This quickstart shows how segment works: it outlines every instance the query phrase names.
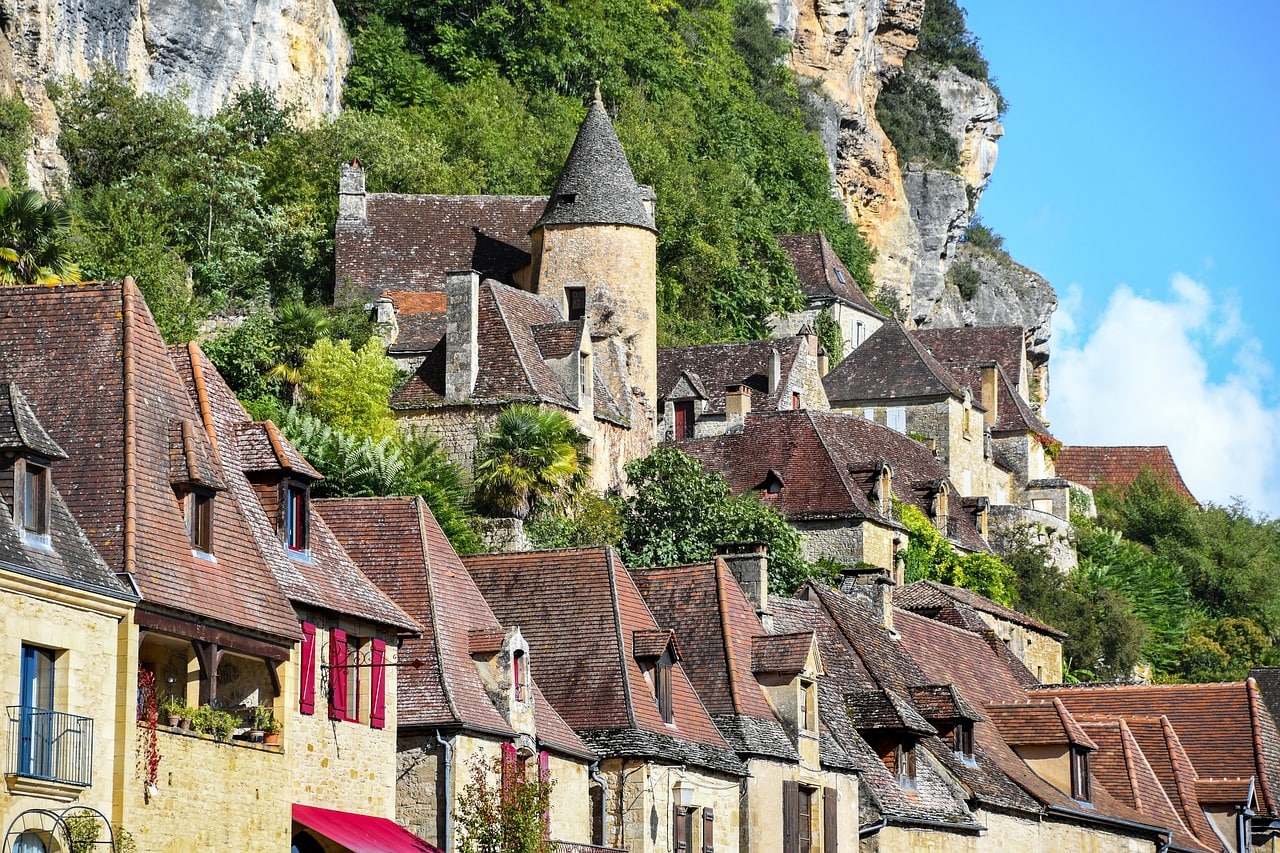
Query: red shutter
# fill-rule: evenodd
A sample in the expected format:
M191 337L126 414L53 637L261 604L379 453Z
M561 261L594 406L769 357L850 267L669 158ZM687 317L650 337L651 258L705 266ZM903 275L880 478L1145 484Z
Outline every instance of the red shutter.
M386 643L379 639L373 639L371 645L371 709L370 724L372 728L381 729L385 727L385 696L386 678L385 655Z
M329 688L329 719L341 720L346 719L347 713L348 658L347 639L344 630L334 629L330 633L329 658L330 669Z
M549 760L549 753L545 750L538 752L538 779L541 784L545 786L549 783L551 778ZM550 839L550 813L549 808L542 813L543 833L544 838Z
M828 787L823 789L823 853L837 853L838 848L837 825L837 791L833 788Z
M783 853L798 853L799 849L798 824L799 823L798 806L799 791L797 782L783 780Z
M303 634L301 649L300 680L300 694L299 705L300 713L308 715L314 714L316 653L315 646L316 628L314 624L303 622L301 626Z
M519 772L519 763L516 749L513 743L502 743L501 748L501 788L503 801L507 800L513 787L518 780Z
M703 820L702 853L714 853L714 814L712 808L703 808Z

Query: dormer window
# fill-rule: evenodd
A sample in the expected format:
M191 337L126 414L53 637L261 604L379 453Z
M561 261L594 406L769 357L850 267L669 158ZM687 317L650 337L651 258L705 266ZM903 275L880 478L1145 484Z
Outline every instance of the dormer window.
M28 459L21 459L15 467L15 483L19 488L19 493L16 497L15 504L20 510L19 514L24 533L31 536L44 537L49 533L50 476L48 467Z
M952 733L953 749L957 756L967 760L973 760L973 753L974 735L972 721L962 721L955 726Z
M916 752L914 743L900 743L895 748L894 758L895 762L895 770L899 786L905 790L916 790Z
M512 677L513 696L516 702L523 702L527 701L528 690L527 685L527 663L525 659L525 653L523 649L516 649L513 654L511 671Z
M933 510L933 519L936 527L941 531L946 533L948 524L949 510L949 490L946 484L942 483L935 492L932 510Z
M303 555L309 551L309 490L307 486L295 483L286 483L284 490L284 521L283 538L286 549L292 554Z
M845 278L840 268L836 267L837 268L833 268L834 273L838 281L842 284L846 284Z
M579 286L565 287L566 309L566 316L569 321L575 321L583 318L586 313L586 294L585 287Z
M672 688L672 673L673 663L669 651L663 654L656 662L654 673L654 691L656 704L664 722L669 724L674 722Z
M792 410L799 410L801 407L801 396L799 392L792 392L791 406Z
M775 470L769 469L763 482L759 487L762 492L769 495L779 495L784 485L780 475Z
M1089 754L1088 750L1076 747L1071 747L1071 765L1072 797L1081 802L1091 802L1091 797L1089 767Z
M204 555L212 555L213 519L213 493L201 490L191 490L183 496L184 519L193 550Z
M801 731L815 733L818 728L816 701L816 682L809 679L800 679L799 716L799 727Z
M592 385L592 374L590 362L590 357L588 353L579 353L579 358L578 362L579 370L579 391L581 400L587 400L591 398L593 390Z

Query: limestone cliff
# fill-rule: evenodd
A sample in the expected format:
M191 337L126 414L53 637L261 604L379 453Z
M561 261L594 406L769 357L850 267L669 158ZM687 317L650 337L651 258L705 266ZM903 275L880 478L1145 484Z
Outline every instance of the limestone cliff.
M301 115L310 117L336 112L340 102L342 81L350 60L351 46L332 0L89 0L76 3L0 0L0 93L20 93L35 115L35 146L28 159L28 174L36 187L55 181L64 167L56 148L57 119L44 84L53 77L85 79L96 65L108 65L121 71L142 93L181 93L191 111L201 114L213 113L238 91L256 85L273 91L282 103L295 104Z

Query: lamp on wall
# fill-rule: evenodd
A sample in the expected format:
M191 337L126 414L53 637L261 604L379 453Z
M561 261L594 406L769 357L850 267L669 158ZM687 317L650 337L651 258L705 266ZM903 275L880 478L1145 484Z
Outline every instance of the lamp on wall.
M692 806L694 790L693 786L683 780L677 782L673 785L672 792L673 800L676 805L685 808Z

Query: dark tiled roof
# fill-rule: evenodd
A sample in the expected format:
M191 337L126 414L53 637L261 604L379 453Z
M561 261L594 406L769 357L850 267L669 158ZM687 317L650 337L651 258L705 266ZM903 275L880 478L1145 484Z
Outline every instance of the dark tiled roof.
M668 750L669 757L718 768L738 763L707 713L680 662L672 668L673 726L663 722L632 644L637 631L660 630L630 575L611 549L568 549L549 551L468 556L462 560L498 619L504 624L518 625L529 643L534 662L539 661L540 685L554 706L589 746L602 755L630 754L627 750Z
M582 340L585 321L580 319L575 321L558 321L532 326L534 337L539 350L544 359L561 359L579 351Z
M751 664L753 672L763 673L794 674L802 670L815 639L811 631L754 637L751 646Z
M336 279L340 288L347 283L372 297L388 291L443 291L447 271L474 269L483 276L514 285L513 272L530 264L529 231L546 201L546 196L463 196L370 194L366 198L367 222L363 224L339 221L335 233Z
M445 334L447 300L445 292L384 291L382 295L391 299L396 312L397 337L388 349L390 355L416 355L433 349Z
M625 153L597 93L583 121L541 216L534 226L574 224L608 224L631 225L657 231L653 216L645 202L644 191L637 185Z
M247 522L235 502L219 500L214 513L213 543L217 562L195 556L170 476L171 422L176 418L202 424L139 292L131 281L70 286L5 288L5 312L0 321L0 378L18 384L48 433L70 455L55 471L65 503L111 571L131 570L143 597L140 607L188 616L286 646L299 636L297 617L255 545ZM207 459L219 459L202 427L192 435ZM136 522L137 537L126 536L126 516L132 510ZM133 465L126 467L126 442L131 437Z
M860 731L879 730L903 731L925 736L937 734L937 730L909 703L889 689L867 689L853 692L845 696L845 703L852 717L854 724Z
M0 382L0 450L25 450L49 460L64 459L68 456L42 427L16 384L8 382Z
M967 720L973 722L981 721L985 719L980 712L967 702L959 691L951 684L943 685L928 685L910 688L909 695L911 701L926 719L933 721L944 721Z
M839 299L877 317L883 317L833 250L824 233L819 232L776 235L779 245L789 256L796 270L802 292L811 299Z
M860 346L843 359L823 380L827 395L833 404L868 405L885 405L958 396L960 386L953 375L896 319L890 318Z
M1108 485L1128 487L1144 468L1149 468L1175 492L1191 500L1195 500L1182 478L1167 446L1063 446L1055 463L1056 471L1060 477L1094 488Z
M938 360L948 366L952 363L973 364L996 362L1011 380L1016 390L1024 379L1022 373L1025 344L1025 330L1018 326L998 326L992 327L928 328L915 330L913 334L923 343Z
M999 436L1030 433L1047 433L1048 429L1026 401L1017 392L1009 376L1001 366L996 363L997 386L996 419L992 427L993 436ZM982 375L983 364L949 363L945 365L960 384L970 388L974 395L974 400L988 411L992 408L992 401L986 399L983 393Z
M500 647L506 633L421 498L347 498L319 502L325 516L357 562L379 586L423 626L422 636L402 643L400 661L421 661L421 666L400 667L397 697L400 724L405 727L460 724L512 735L513 730L486 693L471 655ZM576 755L589 754L589 750L547 701L539 686L550 676L551 661L532 654L529 666L534 685L534 714L540 740Z
M271 420L261 422L245 421L233 425L233 433L239 454L241 469L246 472L286 472L313 481L323 479L321 475L282 434Z
M1065 633L1022 613L995 602L973 591L932 581L917 581L896 591L894 597L895 606L932 617L935 613L952 604L959 604L1060 639L1067 637Z
M798 335L783 338L682 347L666 347L658 349L658 393L665 399L685 374L707 399L706 413L722 415L725 411L725 386L745 385L750 389L752 409L764 411L791 407L790 397L782 398L806 342L804 337ZM776 351L779 359L779 380L776 388L770 391L768 381L771 361Z
M240 457L240 436L254 433L243 429L249 415L211 363L196 346L172 346L170 354L197 407L210 413L212 431L222 458L227 484L227 498L233 501L251 532L253 545L269 567L277 583L292 602L389 626L398 633L417 634L419 625L392 602L355 565L334 536L313 503L308 532L309 555L305 560L291 557L285 549L276 526L245 475L247 471L275 470L281 477L292 469L277 465L274 469L246 468ZM274 438L276 448L272 455L312 471L295 448L268 421L260 434ZM194 381L197 367L202 381Z

